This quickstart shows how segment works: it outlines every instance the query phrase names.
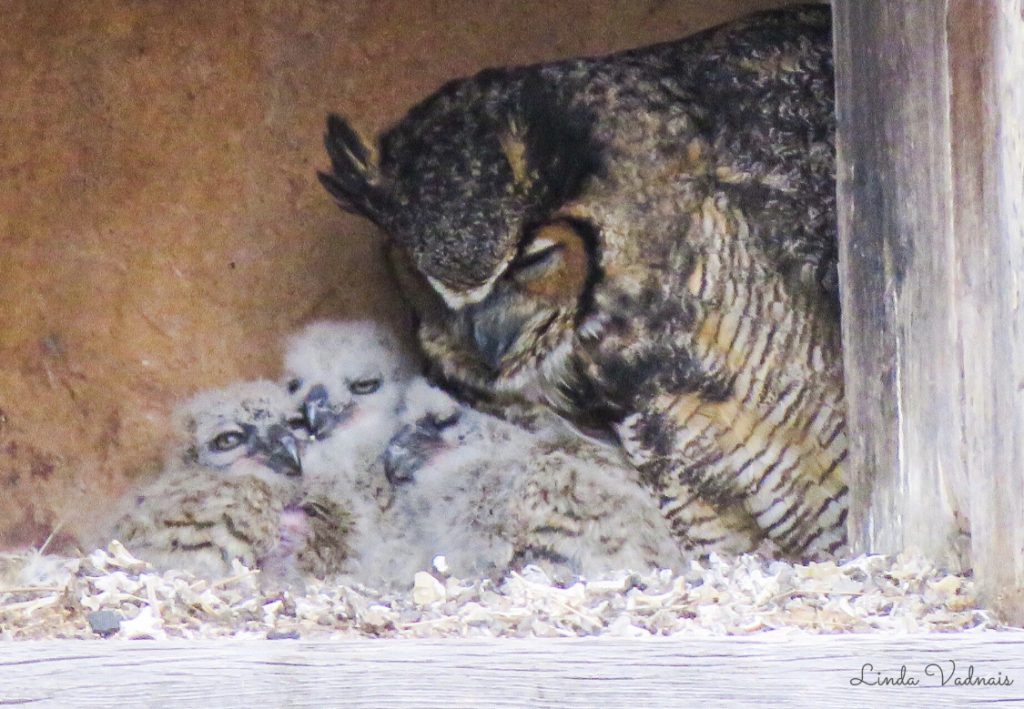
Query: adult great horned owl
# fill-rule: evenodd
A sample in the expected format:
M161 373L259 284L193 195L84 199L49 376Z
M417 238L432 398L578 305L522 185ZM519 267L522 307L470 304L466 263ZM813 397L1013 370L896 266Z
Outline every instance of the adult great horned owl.
M760 14L683 40L598 58L484 72L446 85L370 146L341 117L330 117L326 142L333 169L320 179L343 208L364 215L387 232L401 284L418 314L418 339L440 378L459 393L499 402L523 399L546 404L577 424L612 430L660 497L663 511L682 535L692 488L704 504L748 518L785 552L802 557L839 549L844 545L847 490L841 476L846 447L835 269L833 81L829 10L816 5Z

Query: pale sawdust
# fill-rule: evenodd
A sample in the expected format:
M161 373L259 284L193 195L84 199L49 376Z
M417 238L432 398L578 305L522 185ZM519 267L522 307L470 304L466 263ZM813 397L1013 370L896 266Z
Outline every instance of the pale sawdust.
M559 588L534 566L500 581L450 579L436 569L416 574L408 591L384 592L334 581L306 580L302 589L274 590L262 588L259 573L236 564L232 576L212 582L182 571L159 573L115 542L80 559L30 553L0 555L0 639L97 638L88 621L90 611L114 610L124 619L113 638L316 637L567 637L601 635L627 637L684 634L694 636L743 635L779 629L819 633L963 631L999 628L992 615L979 607L972 579L943 573L918 555L863 556L839 563L791 564L754 555L694 562L686 574L621 572Z

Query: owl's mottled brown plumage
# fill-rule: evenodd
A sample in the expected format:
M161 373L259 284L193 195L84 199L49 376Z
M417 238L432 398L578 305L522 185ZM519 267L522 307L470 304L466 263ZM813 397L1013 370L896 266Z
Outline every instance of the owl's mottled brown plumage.
M463 395L497 403L524 400L543 403L579 425L614 432L682 536L693 505L711 506L727 526L755 528L793 556L837 551L844 545L847 491L841 475L846 449L835 268L834 107L829 9L817 5L761 14L678 41L604 57L485 72L444 86L369 147L340 117L329 119L327 142L333 170L321 180L344 208L365 215L386 230L402 287L417 312L419 342L442 382Z

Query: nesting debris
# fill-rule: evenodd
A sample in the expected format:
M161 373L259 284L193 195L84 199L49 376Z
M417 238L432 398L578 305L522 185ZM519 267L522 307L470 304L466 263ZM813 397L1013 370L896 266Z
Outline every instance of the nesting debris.
M236 563L230 576L212 582L179 570L159 573L115 542L80 559L49 558L45 567L52 576L41 579L38 555L8 555L0 559L0 639L88 638L119 622L112 637L132 639L239 637L285 638L342 637L568 637L594 635L637 637L656 635L739 635L786 628L818 633L951 631L1000 627L989 613L979 608L971 579L945 574L921 557L907 554L898 557L864 556L840 563L790 564L753 555L694 562L685 574L621 572L559 588L538 568L530 567L499 582L446 578L442 558L433 571L417 573L410 591L382 592L337 581L307 580L302 590L270 591L260 587L259 573ZM35 586L18 580L28 574Z
M122 616L118 612L107 610L90 612L86 617L88 623L93 632L104 637L112 635L121 629Z

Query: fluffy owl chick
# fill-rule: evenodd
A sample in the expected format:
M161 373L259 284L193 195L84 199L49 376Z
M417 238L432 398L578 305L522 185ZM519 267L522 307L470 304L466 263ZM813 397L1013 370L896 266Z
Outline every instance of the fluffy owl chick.
M411 375L412 367L395 336L387 329L371 321L325 322L312 323L290 339L286 347L284 363L288 389L296 406L300 407L316 445L310 446L306 461L306 472L313 476L323 475L329 469L340 471L353 467L364 468L379 458L396 427L396 413L401 404L404 383Z
M370 321L315 322L291 338L287 344L284 366L293 404L301 409L312 437L304 451L303 499L320 513L291 519L298 530L307 524L313 528L324 522L324 513L344 508L347 545L353 554L346 556L345 572L367 583L385 583L401 572L385 572L391 562L377 552L378 541L389 537L383 512L390 504L391 490L384 473L382 459L385 448L398 427L404 387L411 375L412 366L392 332ZM306 554L331 553L337 546L317 544L306 547Z
M532 433L459 404L421 380L410 387L405 417L409 421L392 441L385 456L387 475L396 487L394 513L412 538L420 562L443 553L453 573L460 576L499 575L530 562L543 566L558 581L619 569L678 568L684 557L652 495L638 481L637 474L614 449L588 440Z
M173 417L177 438L163 475L131 497L122 516L116 523L112 534L137 555L164 569L176 568L215 578L230 571L234 559L254 568L265 558L280 551L282 515L298 492L302 472L298 440L288 424L293 411L287 391L272 382L255 380L200 394L178 408Z

